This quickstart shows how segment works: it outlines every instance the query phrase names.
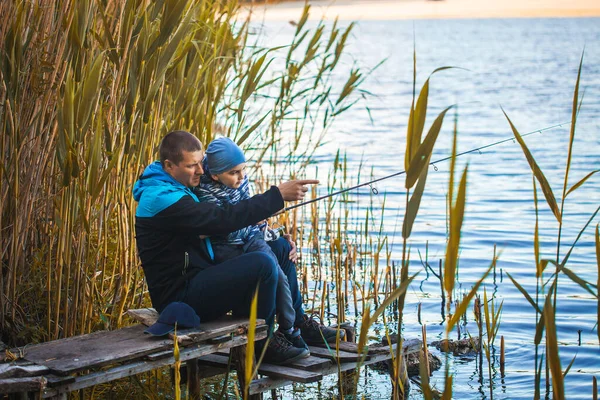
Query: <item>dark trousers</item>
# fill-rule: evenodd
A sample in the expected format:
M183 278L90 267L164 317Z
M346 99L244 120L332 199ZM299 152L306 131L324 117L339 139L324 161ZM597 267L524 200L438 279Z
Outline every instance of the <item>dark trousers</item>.
M249 317L251 301L258 285L258 298L257 317L264 319L271 328L274 321L279 268L284 272L288 279L293 305L296 312L296 326L302 321L303 312L301 295L299 290L295 265L289 259L290 246L286 239L281 239L268 243L279 261L279 265L265 253L257 252L247 253L201 271L189 281L183 301L193 307L202 321L208 321L216 319L224 315L231 310L235 316Z

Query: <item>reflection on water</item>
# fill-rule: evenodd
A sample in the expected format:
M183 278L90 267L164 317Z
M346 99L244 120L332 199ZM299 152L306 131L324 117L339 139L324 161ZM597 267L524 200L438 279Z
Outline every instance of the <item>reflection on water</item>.
M362 159L362 177L368 176L372 166L375 178L404 169L404 141L412 91L412 59L413 31L416 41L419 88L434 68L449 65L465 68L436 73L431 83L429 116L434 117L447 105L456 104L458 112L459 152L510 137L510 128L501 111L501 105L522 133L569 121L573 92L580 55L586 47L581 86L586 95L579 116L569 187L600 165L600 19L508 19L498 20L365 21L359 23L351 40L347 65L374 66L384 57L388 60L372 74L364 88L374 95L367 100L370 113L357 109L339 119L328 137L330 141L318 151L319 177L324 180L339 147L347 153L349 170L356 174ZM505 301L500 332L506 339L506 375L503 379L494 368L494 398L533 398L535 313L505 275L508 271L528 292L535 293L535 269L533 253L533 229L535 221L531 172L518 145L507 143L459 158L457 171L469 164L467 208L461 245L459 281L463 292L467 292L490 264L494 243L501 254L496 271L485 283L488 292ZM592 376L600 374L600 353L596 331L596 299L568 279L560 277L557 315L558 334L563 370L577 356L566 380L567 398L590 399ZM449 164L443 161L430 171L426 191L410 242L412 249L412 273L422 269L417 253L425 254L426 242L429 263L435 266L444 255L446 235L446 196ZM421 337L421 328L417 316L417 304L421 302L421 322L428 325L428 339L434 340L443 336L439 280L424 271L413 284L408 296L404 320L406 337ZM565 126L527 137L526 142L549 181L556 197L561 198L570 126ZM581 190L570 195L565 204L561 254L565 254L600 202L600 177L594 176ZM383 203L383 193L387 193L383 232L390 237L394 261L401 258L401 227L404 204L404 181L402 177L378 183L375 204ZM477 363L470 360L453 360L454 398L488 398L489 392L486 364L481 382ZM582 236L570 259L570 268L587 281L596 282L597 270L592 231L600 218L596 219ZM555 259L558 224L545 204L540 190L540 239L543 257ZM368 370L362 385L366 398L386 398L391 390L388 377ZM293 33L293 27L270 21L264 28L272 45L286 42ZM432 159L446 158L450 152L452 123L447 118ZM359 207L367 206L368 189L358 190ZM434 373L433 382L439 389L443 387L443 370ZM470 309L466 329L477 334Z

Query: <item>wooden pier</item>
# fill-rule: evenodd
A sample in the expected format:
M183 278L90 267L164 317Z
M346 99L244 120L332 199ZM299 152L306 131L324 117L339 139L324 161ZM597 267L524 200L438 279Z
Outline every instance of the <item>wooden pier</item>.
M173 338L156 338L142 333L147 326L155 322L157 314L152 308L128 311L132 317L143 323L113 331L104 331L53 341L12 350L4 360L0 359L0 394L7 394L16 399L41 398L66 399L69 392L74 391L175 364ZM179 361L186 366L188 390L192 399L200 393L201 379L227 372L228 365L239 371L243 370L247 340L248 320L227 318L221 320L202 324L199 329L180 331L177 336L180 349ZM257 379L253 380L249 386L249 396L253 399L261 398L263 392L288 385L294 382L309 383L321 380L324 376L346 371L355 371L357 367L389 360L396 346L371 345L366 353L360 354L355 342L340 342L338 347L334 344L310 347L311 356L286 366L279 366L263 363L259 366ZM404 355L420 351L421 340L404 341L403 350ZM267 334L265 322L260 319L257 323L256 340L265 338ZM238 373L240 387L244 386L244 373ZM231 353L233 362L229 363Z

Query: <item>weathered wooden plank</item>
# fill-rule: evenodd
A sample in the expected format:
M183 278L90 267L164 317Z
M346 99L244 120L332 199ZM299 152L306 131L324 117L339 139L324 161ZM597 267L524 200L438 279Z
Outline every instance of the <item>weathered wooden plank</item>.
M338 346L336 346L336 343L328 343L329 347L333 350L337 349L343 351L352 353L357 354L358 352L358 344L353 342L350 342L340 341ZM328 346L324 343L314 344L315 347L326 348Z
M304 370L311 371L318 371L325 366L329 365L332 363L331 359L312 356L299 360L289 365L291 367Z
M149 326L153 324L157 321L159 314L154 308L142 308L140 309L133 309L127 310L127 314L135 320L147 326Z
M47 379L47 387L55 387L66 384L71 383L75 381L76 377L72 375L64 376L59 376L51 374L49 375L44 375Z
M309 346L309 349L312 356L320 357L334 360L335 361L345 362L358 361L361 356L357 354L344 351L336 351L333 349L330 351L329 349L313 346ZM367 355L366 357L367 359L371 356Z
M128 315L139 322L147 326L154 324L157 320L159 315L155 309L151 308L143 308L141 309L132 309L127 311ZM200 331L209 331L218 330L224 326L228 326L233 323L241 319L227 315L217 320L206 322L202 322L200 326ZM257 327L266 323L263 319L258 319L256 323ZM247 324L243 325L247 327Z
M67 393L71 391L78 390L117 379L130 376L149 371L165 366L174 364L174 358L171 354L171 356L152 361L138 361L82 376L75 377L74 381L63 385L58 385L52 389L46 389L43 394L43 398L55 396L61 393ZM213 353L224 347L230 347L239 346L247 343L247 335L235 336L231 341L219 344L210 344L204 343L191 345L180 350L180 361L183 362L209 354ZM257 332L257 340L266 338L266 332Z
M47 367L55 373L63 375L89 368L132 359L154 352L171 345L171 341L152 338L142 332L145 328L142 324L113 331L100 331L85 335L43 343L29 347L25 355L25 359Z
M320 373L312 371L308 371L292 368L288 366L277 366L263 363L259 366L258 373L262 375L266 375L278 378L282 378L291 381L306 383L316 382L322 379L323 375ZM205 365L217 367L223 367L227 365L228 357L216 354L211 354L206 356L200 357L198 361L201 365Z
M147 360L152 361L167 357L173 354L173 350L165 350L159 352L153 353L145 356L144 359Z
M292 382L288 379L271 376L267 377L258 379L253 381L250 387L249 393L252 394L263 392L273 389L289 385ZM344 362L339 364L331 363L322 367L319 371L321 373L325 376L338 373L338 371L344 372L356 369L358 364L357 362ZM379 353L371 355L368 360L366 360L360 363L360 367L388 360L391 358L389 345L385 347L388 349L385 353ZM391 349L395 354L396 344L394 344ZM405 347L408 342L412 343L414 342L406 340L404 343Z
M11 393L26 392L38 392L42 390L46 387L46 378L42 376L38 376L36 377L15 378L5 379L0 379L0 393L5 394Z
M312 371L318 370L322 366L330 364L332 362L330 358L316 357L311 356L306 358L301 359L293 363L286 365L289 367L295 368L303 370ZM220 355L229 356L229 349L224 349L214 353Z
M13 364L5 363L0 365L0 379L17 378L39 376L49 372L49 369L43 366L33 364L25 365Z
M208 342L213 344L226 342L227 341L231 340L231 335L222 335L220 336L219 336L209 339Z
M135 359L167 349L172 348L173 342L169 339L152 337L143 333L145 325L138 325L113 331L102 331L80 336L48 342L28 347L24 359L47 367L57 374L66 375L83 370ZM198 342L229 333L239 334L246 332L248 325L248 319L230 319L226 321L212 322L201 325L202 331L182 331L182 336L191 338L183 345L193 342Z

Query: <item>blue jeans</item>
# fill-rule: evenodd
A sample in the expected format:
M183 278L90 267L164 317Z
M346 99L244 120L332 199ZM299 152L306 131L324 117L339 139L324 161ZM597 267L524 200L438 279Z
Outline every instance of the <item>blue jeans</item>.
M259 287L257 317L264 319L271 329L273 325L276 307L277 289L281 270L289 282L290 296L295 314L295 326L300 325L304 313L302 307L302 301L298 285L295 265L289 259L290 244L283 238L273 242L267 242L277 260L263 252L251 252L242 254L209 268L202 270L189 281L183 301L190 305L196 312L202 321L208 321L216 319L224 315L231 310L235 316L248 317L251 301L257 286Z
M266 242L270 247L278 262L280 269L283 273L287 281L289 289L292 306L295 316L293 325L296 327L300 326L303 322L304 312L302 304L302 297L299 289L296 266L289 258L291 247L290 243L284 238L281 237L274 241Z

